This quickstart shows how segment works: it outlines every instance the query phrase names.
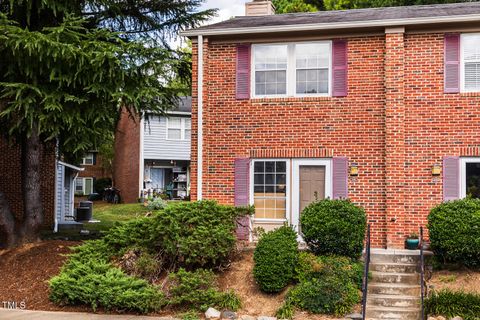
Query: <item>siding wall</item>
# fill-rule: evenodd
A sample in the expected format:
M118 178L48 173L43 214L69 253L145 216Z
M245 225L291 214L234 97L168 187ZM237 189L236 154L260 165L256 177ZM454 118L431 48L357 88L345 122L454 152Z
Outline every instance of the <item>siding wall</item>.
M57 221L61 221L62 219L63 200L64 190L64 171L65 167L57 162L56 184L55 196L56 202L56 215Z
M190 160L190 154L191 140L166 140L166 123L167 121L165 117L152 116L149 122L145 121L144 136L144 159L167 160Z

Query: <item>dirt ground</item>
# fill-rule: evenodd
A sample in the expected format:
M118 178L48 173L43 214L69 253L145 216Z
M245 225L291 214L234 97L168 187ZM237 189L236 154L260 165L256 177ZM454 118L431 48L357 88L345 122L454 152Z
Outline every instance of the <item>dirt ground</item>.
M480 272L476 271L466 270L452 271L442 270L440 271L434 271L432 278L428 282L429 286L433 286L433 290L449 289L455 291L464 290L462 291L480 294Z
M25 302L26 309L33 310L60 311L91 312L89 306L58 306L49 301L48 296L49 289L47 281L53 276L57 274L67 257L64 255L70 252L70 247L77 245L81 242L54 240L50 240L28 245L17 249L0 251L0 303L4 301L14 301L18 303ZM253 262L253 249L239 254L229 269L219 276L219 284L221 289L232 289L240 296L243 306L238 312L239 316L246 314L254 316L264 315L269 316L274 316L276 311L283 302L287 289L278 294L265 294L258 289L252 276ZM303 320L332 320L337 318L317 315L311 315L305 312L296 312L295 319ZM165 311L158 314L164 316L169 314ZM100 308L96 313L105 313Z
M260 291L255 283L252 272L253 268L253 250L248 250L239 254L228 270L219 276L219 286L223 290L233 289L240 298L242 302L242 308L238 312L239 315L245 314L253 316L258 316L262 315L269 316L274 316L278 308L282 305L287 289L277 294L267 294ZM336 318L323 315L314 315L303 312L297 312L294 319L305 320L331 320Z

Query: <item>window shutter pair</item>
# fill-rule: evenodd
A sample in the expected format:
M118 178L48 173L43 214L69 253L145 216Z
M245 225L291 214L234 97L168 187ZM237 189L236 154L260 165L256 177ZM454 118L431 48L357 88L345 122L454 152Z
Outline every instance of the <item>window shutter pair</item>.
M249 206L249 189L250 163L250 159L246 158L237 158L234 162L234 202L235 206ZM238 239L240 240L249 241L250 225L250 220L249 216L238 218L237 223L236 234Z
M332 96L337 97L342 97L347 96L348 88L347 78L348 60L348 46L346 40L334 40L332 46ZM236 78L236 98L240 100L250 99L250 84L251 62L251 44L242 44L237 46Z
M459 157L451 156L446 156L443 160L443 200L446 201L455 200L460 198L460 161Z
M444 41L444 93L460 93L460 34L445 34Z

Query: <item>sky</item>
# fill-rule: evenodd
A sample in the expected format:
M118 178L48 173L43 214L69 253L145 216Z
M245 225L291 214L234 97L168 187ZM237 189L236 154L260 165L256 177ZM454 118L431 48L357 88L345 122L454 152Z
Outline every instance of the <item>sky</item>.
M245 4L246 0L206 0L200 9L206 9L215 8L219 9L218 12L218 16L212 19L208 24L214 23L222 21L229 19L234 16L243 16L245 9Z

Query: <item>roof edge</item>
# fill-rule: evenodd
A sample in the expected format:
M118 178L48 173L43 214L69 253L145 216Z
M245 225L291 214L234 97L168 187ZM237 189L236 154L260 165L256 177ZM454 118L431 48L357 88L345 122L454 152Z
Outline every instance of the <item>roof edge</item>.
M381 27L399 26L446 23L476 21L480 20L480 14L467 14L469 15L446 16L442 16L415 18L393 19L388 19L364 21L339 22L335 23L298 24L294 25L253 27L231 28L207 29L193 29L180 32L181 36L192 37L201 35L205 36L222 35L248 34L265 33L290 32L300 31L323 30L345 29L354 28Z

